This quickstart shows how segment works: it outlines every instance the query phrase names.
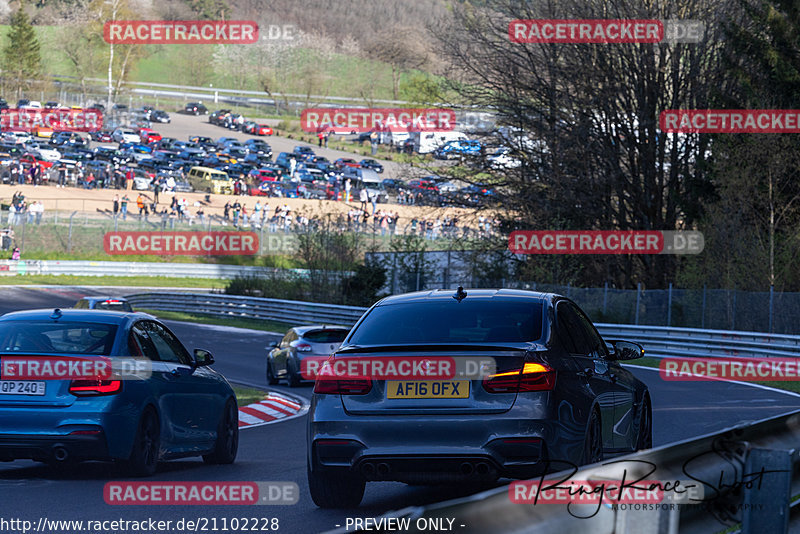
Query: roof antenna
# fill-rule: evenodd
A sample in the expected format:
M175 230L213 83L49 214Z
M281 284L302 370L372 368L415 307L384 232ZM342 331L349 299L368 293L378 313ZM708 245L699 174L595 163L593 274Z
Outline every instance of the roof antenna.
M461 285L457 289L456 294L452 297L460 303L463 299L467 297L467 291L466 293Z

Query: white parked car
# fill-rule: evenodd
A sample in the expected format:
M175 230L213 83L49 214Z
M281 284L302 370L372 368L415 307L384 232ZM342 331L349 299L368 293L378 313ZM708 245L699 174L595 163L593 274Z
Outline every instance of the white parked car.
M22 144L31 142L33 138L29 132L19 131L11 131L3 133L3 142L13 144Z
M55 162L61 159L62 155L59 151L53 148L48 143L40 143L32 142L26 144L25 147L32 153L36 154L41 159L50 162Z
M115 129L112 133L112 138L115 142L120 143L126 142L135 143L141 143L140 135L133 130L129 128L120 128Z
M522 162L518 159L511 156L511 150L506 147L501 147L494 153L486 157L490 166L494 169L509 169L521 167Z

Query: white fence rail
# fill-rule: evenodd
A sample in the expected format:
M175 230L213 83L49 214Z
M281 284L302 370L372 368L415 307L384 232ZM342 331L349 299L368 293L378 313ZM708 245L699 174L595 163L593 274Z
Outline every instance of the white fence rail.
M240 276L273 276L287 278L307 276L308 271L303 269L285 269L217 264L177 263L139 262L81 261L35 260L0 260L0 275L70 275L93 276L158 276L182 278L197 278L230 279Z

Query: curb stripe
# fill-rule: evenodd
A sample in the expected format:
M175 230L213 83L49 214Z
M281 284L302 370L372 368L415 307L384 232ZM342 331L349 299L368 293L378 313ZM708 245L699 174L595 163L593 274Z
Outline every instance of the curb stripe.
M293 399L274 392L270 392L265 395L264 399L259 402L239 407L239 428L246 428L280 422L286 420L295 418L307 412L308 408L308 404L300 404Z

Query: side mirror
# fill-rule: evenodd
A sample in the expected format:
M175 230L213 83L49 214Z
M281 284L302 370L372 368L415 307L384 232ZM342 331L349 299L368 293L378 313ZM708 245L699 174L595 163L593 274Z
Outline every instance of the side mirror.
M267 349L273 349L279 346L279 341L275 340L272 341L270 341L267 345Z
M613 360L621 361L634 360L644 356L644 349L641 344L627 341L616 340L609 343L613 344L614 350L611 356Z
M195 367L199 367L212 365L215 361L212 354L208 351L203 349L194 349L194 363Z

